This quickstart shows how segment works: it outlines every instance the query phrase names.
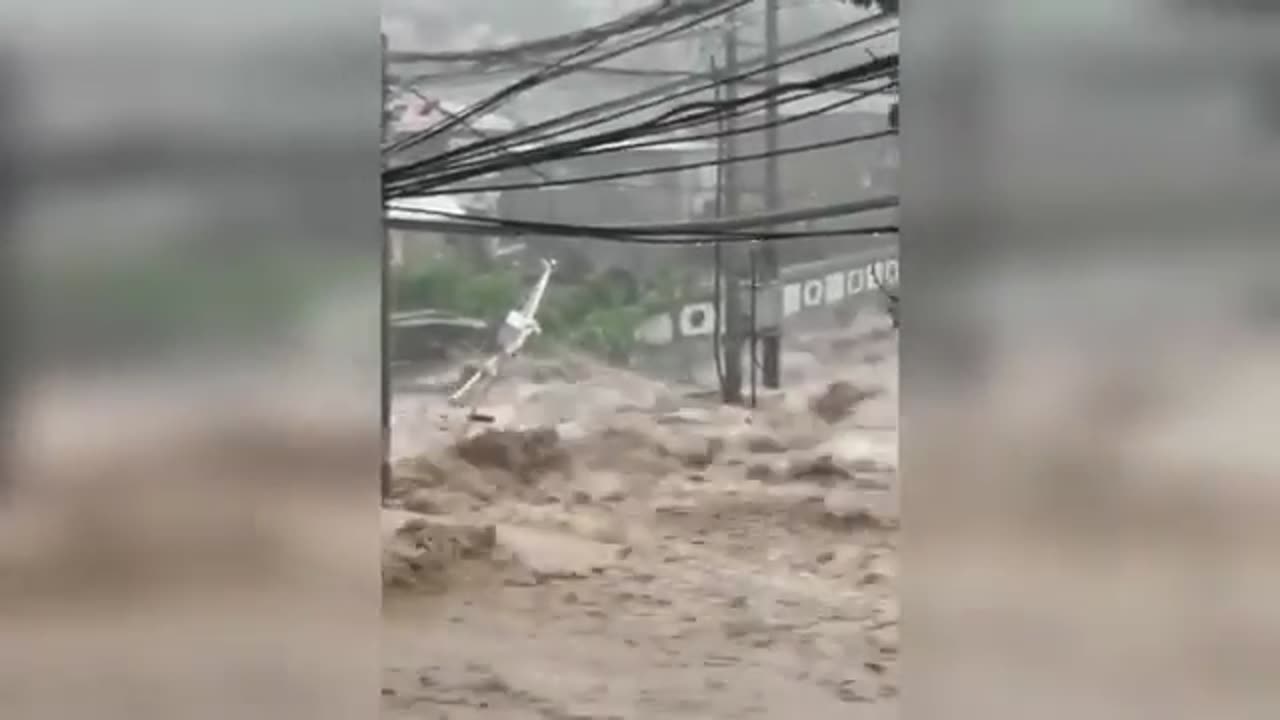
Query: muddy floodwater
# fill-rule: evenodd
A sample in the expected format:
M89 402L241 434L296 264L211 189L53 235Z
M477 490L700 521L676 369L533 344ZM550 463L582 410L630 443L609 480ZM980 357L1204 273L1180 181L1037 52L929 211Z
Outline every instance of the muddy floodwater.
M789 338L786 389L761 394L758 410L720 406L704 392L566 355L520 361L491 392L483 408L496 422L466 427L431 393L406 394L396 399L393 444L397 471L393 507L384 511L383 712L387 718L576 718L778 718L801 714L809 720L887 718L898 711L897 339L885 318L837 333Z

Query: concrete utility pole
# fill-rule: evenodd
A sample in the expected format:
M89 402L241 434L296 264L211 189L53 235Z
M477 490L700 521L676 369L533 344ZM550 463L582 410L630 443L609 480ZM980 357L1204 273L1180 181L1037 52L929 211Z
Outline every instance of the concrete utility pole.
M17 280L19 276L17 252L19 246L7 233L0 236L0 326L5 342L0 351L0 506L6 501L16 482L6 463L10 450L14 449L14 432L12 399L18 386L19 354L22 328ZM7 48L0 51L0 232L12 230L13 213L20 200L19 173L16 168L19 145L16 137L18 113L16 108L22 107L19 83L21 70L15 66L18 59L15 52Z
M766 212L778 212L782 206L780 169L776 153L779 146L779 110L777 96L772 94L767 100L765 110L766 123L764 146L767 156L764 162L765 197L764 201ZM781 368L781 314L779 306L768 331L762 334L762 378L765 388L780 388ZM770 66L765 79L767 87L774 88L779 84L779 73L775 66L779 53L779 24L780 0L765 0L764 36L766 64ZM778 286L780 267L776 244L772 241L766 241L761 248L760 263L760 279L767 290L767 297L779 299Z
M381 500L385 503L390 496L392 473L390 457L391 445L391 360L392 344L390 319L393 299L391 284L392 277L390 272L391 254L390 234L385 217L385 191L383 191L382 213L383 231L381 254L380 344L381 404L382 456L380 470ZM387 35L381 34L382 98L380 118L383 144L388 142L391 132L388 115L390 84L387 58L388 44Z
M723 346L724 384L722 390L724 403L743 404L743 373L742 362L745 339L741 251L737 243L727 243L725 247L726 291L724 298L724 322L725 340ZM721 136L722 206L725 217L735 217L741 213L741 187L740 164L728 161L738 155L737 137L734 133L737 128L737 118L732 114L724 119L724 132ZM731 79L740 72L738 54L738 31L736 14L730 14L724 38L725 65L724 70L723 97L730 105L737 97L737 81Z

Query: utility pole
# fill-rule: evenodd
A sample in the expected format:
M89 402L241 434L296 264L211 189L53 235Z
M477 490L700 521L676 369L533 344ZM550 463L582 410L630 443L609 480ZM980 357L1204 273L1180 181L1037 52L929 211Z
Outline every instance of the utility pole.
M392 331L390 318L392 309L391 238L386 223L386 207L385 188L382 192L382 216L383 230L381 254L380 345L381 446L380 485L381 500L385 504L390 497L392 474L390 457L391 445L391 373ZM386 34L381 34L382 87L380 120L383 146L390 140L391 130L389 126L388 109L390 89L390 79L387 60L388 42Z
M760 260L760 277L775 308L771 308L772 323L762 337L762 378L764 387L774 389L780 387L781 371L781 313L779 289L780 267L776 244L772 241L765 241L761 247ZM766 125L764 140L765 209L770 213L780 211L782 206L780 169L777 154L779 147L779 108L776 94L771 94L766 101L765 111ZM777 64L779 52L779 26L780 0L765 0L764 36L766 64L769 68L765 78L766 85L773 90L779 83Z
M724 378L722 392L724 402L731 404L743 404L743 375L742 361L745 336L743 324L744 316L741 252L735 243L728 243L724 254L727 273L724 306L725 313L723 355ZM736 115L730 114L724 118L724 132L721 136L721 160L723 201L721 206L726 217L735 217L741 213L741 184L740 164L732 161L738 154ZM725 102L731 107L737 97L737 81L732 79L740 72L738 54L738 31L736 13L732 13L727 17L728 27L724 35L725 71L723 86Z
M15 427L10 410L16 409L11 400L19 389L20 345L23 329L19 297L18 244L6 234L0 240L0 327L7 341L0 351L0 507L8 500L16 482L7 461L14 446ZM19 68L15 67L18 58L12 49L0 50L0 232L12 230L14 210L19 206L20 176L15 170L19 151L16 107L21 107Z

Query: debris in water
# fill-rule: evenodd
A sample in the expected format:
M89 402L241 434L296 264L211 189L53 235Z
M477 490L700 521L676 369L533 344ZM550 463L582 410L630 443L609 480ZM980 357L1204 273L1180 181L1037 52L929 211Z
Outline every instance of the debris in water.
M570 458L560 445L559 435L554 428L538 428L531 430L489 429L473 437L461 441L454 448L459 457L474 466L482 468L498 468L512 473L526 483L533 483L540 475L553 470L564 470L570 465Z
M846 381L838 381L830 384L824 392L813 398L809 406L812 413L827 423L834 424L849 416L856 408L861 403L880 394L883 391L862 389Z

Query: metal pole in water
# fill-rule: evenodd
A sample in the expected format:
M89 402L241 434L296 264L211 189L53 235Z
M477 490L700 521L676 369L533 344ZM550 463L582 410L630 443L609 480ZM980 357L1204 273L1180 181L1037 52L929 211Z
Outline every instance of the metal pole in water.
M390 232L386 222L386 197L383 189L382 211L383 227L381 255L380 344L380 380L381 446L382 454L380 468L380 493L383 504L388 500L391 490L391 379L390 372L392 347L390 321L392 300L390 262ZM388 43L386 34L381 34L382 88L381 126L383 145L390 139L390 129L387 114L390 91L387 58Z
M777 154L779 147L779 106L776 93L768 97L765 107L766 125L764 142L766 155L764 162L766 212L778 212L782 206L780 169ZM780 5L779 0L765 0L764 34L766 63L771 69L767 72L765 80L768 87L775 88L780 81L776 65L779 53L779 23ZM776 389L780 386L781 370L781 318L777 317L778 326L772 326L762 337L763 359L763 382L766 388ZM763 280L772 296L775 291L781 273L776 244L768 240L760 250Z
M725 308L725 339L723 351L724 375L723 398L726 403L739 404L743 402L743 391L742 363L744 338L742 298L742 275L739 249L731 244L725 249L727 274ZM739 164L731 161L737 156L736 117L730 114L725 119L723 178L724 176L724 214L732 219L741 213L741 186ZM736 14L731 14L728 19L729 26L725 34L725 78L732 78L739 73L738 50L738 31ZM736 80L729 79L723 84L724 98L729 107L737 98Z

